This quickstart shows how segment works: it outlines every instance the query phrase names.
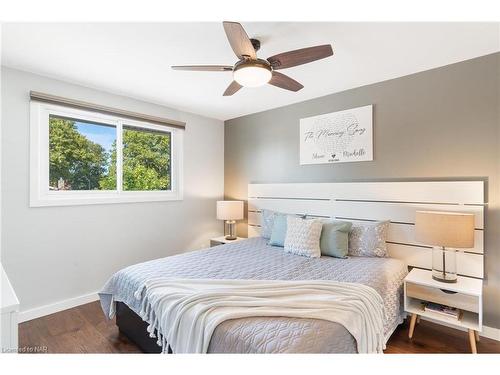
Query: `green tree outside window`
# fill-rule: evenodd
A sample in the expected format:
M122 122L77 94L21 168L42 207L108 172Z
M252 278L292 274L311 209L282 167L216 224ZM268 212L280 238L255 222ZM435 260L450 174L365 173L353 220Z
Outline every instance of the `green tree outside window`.
M105 148L89 139L83 134L79 132L74 120L50 116L49 137L49 184L51 189L76 190L115 190L117 186L116 176L117 158L116 140L112 145L111 149L108 153ZM126 191L171 190L171 134L167 132L161 132L123 126L123 184L122 189Z

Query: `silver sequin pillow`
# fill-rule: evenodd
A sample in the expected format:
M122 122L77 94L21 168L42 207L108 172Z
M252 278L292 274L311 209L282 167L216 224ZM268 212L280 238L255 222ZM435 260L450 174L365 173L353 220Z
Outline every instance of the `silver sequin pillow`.
M309 220L291 216L287 216L287 230L284 245L284 250L285 252L303 256L316 258L321 256L320 243L320 239L323 223L319 220Z
M262 218L261 225L261 237L268 239L272 236L271 235L274 223L274 216L275 212L271 210L263 209L262 208L261 217Z
M388 255L386 241L389 221L382 221L380 222L353 223L352 227L349 233L348 254L350 256L381 257L387 257Z

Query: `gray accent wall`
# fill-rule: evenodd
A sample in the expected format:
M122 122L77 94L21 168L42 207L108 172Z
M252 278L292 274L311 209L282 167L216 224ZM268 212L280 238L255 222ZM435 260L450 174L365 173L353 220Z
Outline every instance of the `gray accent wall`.
M325 182L348 181L394 181L480 179L486 181L486 193L488 204L486 218L485 253L484 324L500 329L500 214L500 122L499 118L500 54L497 53L439 68L350 90L280 108L225 121L225 197L231 199L247 199L247 183ZM374 161L365 162L300 166L299 161L299 119L369 104L374 104ZM240 235L246 235L246 225L242 223L237 227ZM293 68L287 71L293 78ZM308 82L303 82L306 91ZM276 88L276 96L281 94Z
M222 223L216 220L216 200L223 198L224 122L128 98L8 68L2 68L2 140L1 144L2 178L2 229L2 263L20 300L21 312L97 292L113 273L128 265L208 246L210 237L222 235ZM30 90L38 91L99 104L186 122L184 141L184 197L182 201L29 208L29 94Z

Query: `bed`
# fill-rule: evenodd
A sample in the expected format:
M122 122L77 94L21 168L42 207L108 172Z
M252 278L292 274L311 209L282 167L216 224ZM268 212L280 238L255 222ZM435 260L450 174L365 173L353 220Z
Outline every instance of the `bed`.
M106 314L117 312L117 324L121 331L140 346L144 352L159 352L159 347L155 346L155 340L149 338L145 329L146 325L137 314L141 308L133 293L149 279L164 277L177 278L248 279L265 280L329 280L359 283L372 287L383 297L386 314L384 326L386 340L403 319L402 300L402 288L403 280L408 271L405 263L397 259L385 258L351 257L347 259L340 259L331 257L309 258L285 253L281 247L269 246L264 238L255 237L243 241L141 263L126 268L118 272L108 281L100 294L102 307ZM208 352L213 353L356 353L356 342L349 332L342 326L336 323L313 319L255 317L229 320L219 325L212 336Z
M150 261L125 268L111 277L100 294L103 311L109 316L116 314L118 328L147 352L160 352L160 348L145 330L147 325L137 314L140 310L139 302L134 297L134 292L147 281L157 278L287 280L329 280L362 284L373 288L382 298L385 311L384 332L386 341L404 317L402 302L402 284L409 267L431 268L432 250L414 240L414 219L416 210L428 210L470 212L476 216L476 246L457 255L458 274L479 278L483 278L484 196L484 181L410 181L402 182L309 183L287 184L249 184L248 190L248 240ZM260 237L262 208L293 214L307 214L314 217L332 217L339 220L362 221L390 220L387 241L389 258L353 257L341 259L331 257L309 258L285 253L281 247L268 246L266 239ZM274 317L254 317L227 320L217 326L211 338L208 353L356 353L356 343L352 335L341 324L317 319Z

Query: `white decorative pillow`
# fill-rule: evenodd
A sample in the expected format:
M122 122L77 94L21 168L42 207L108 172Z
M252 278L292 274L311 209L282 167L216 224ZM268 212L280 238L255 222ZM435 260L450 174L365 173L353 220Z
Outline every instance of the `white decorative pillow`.
M310 220L289 216L287 218L287 230L284 245L284 250L285 252L308 257L321 257L320 243L320 239L323 223L319 220Z
M360 223L354 222L349 233L348 244L348 255L353 256L378 257L387 257L388 255L386 243L387 234L389 223L389 221L382 221L380 222L374 222Z

